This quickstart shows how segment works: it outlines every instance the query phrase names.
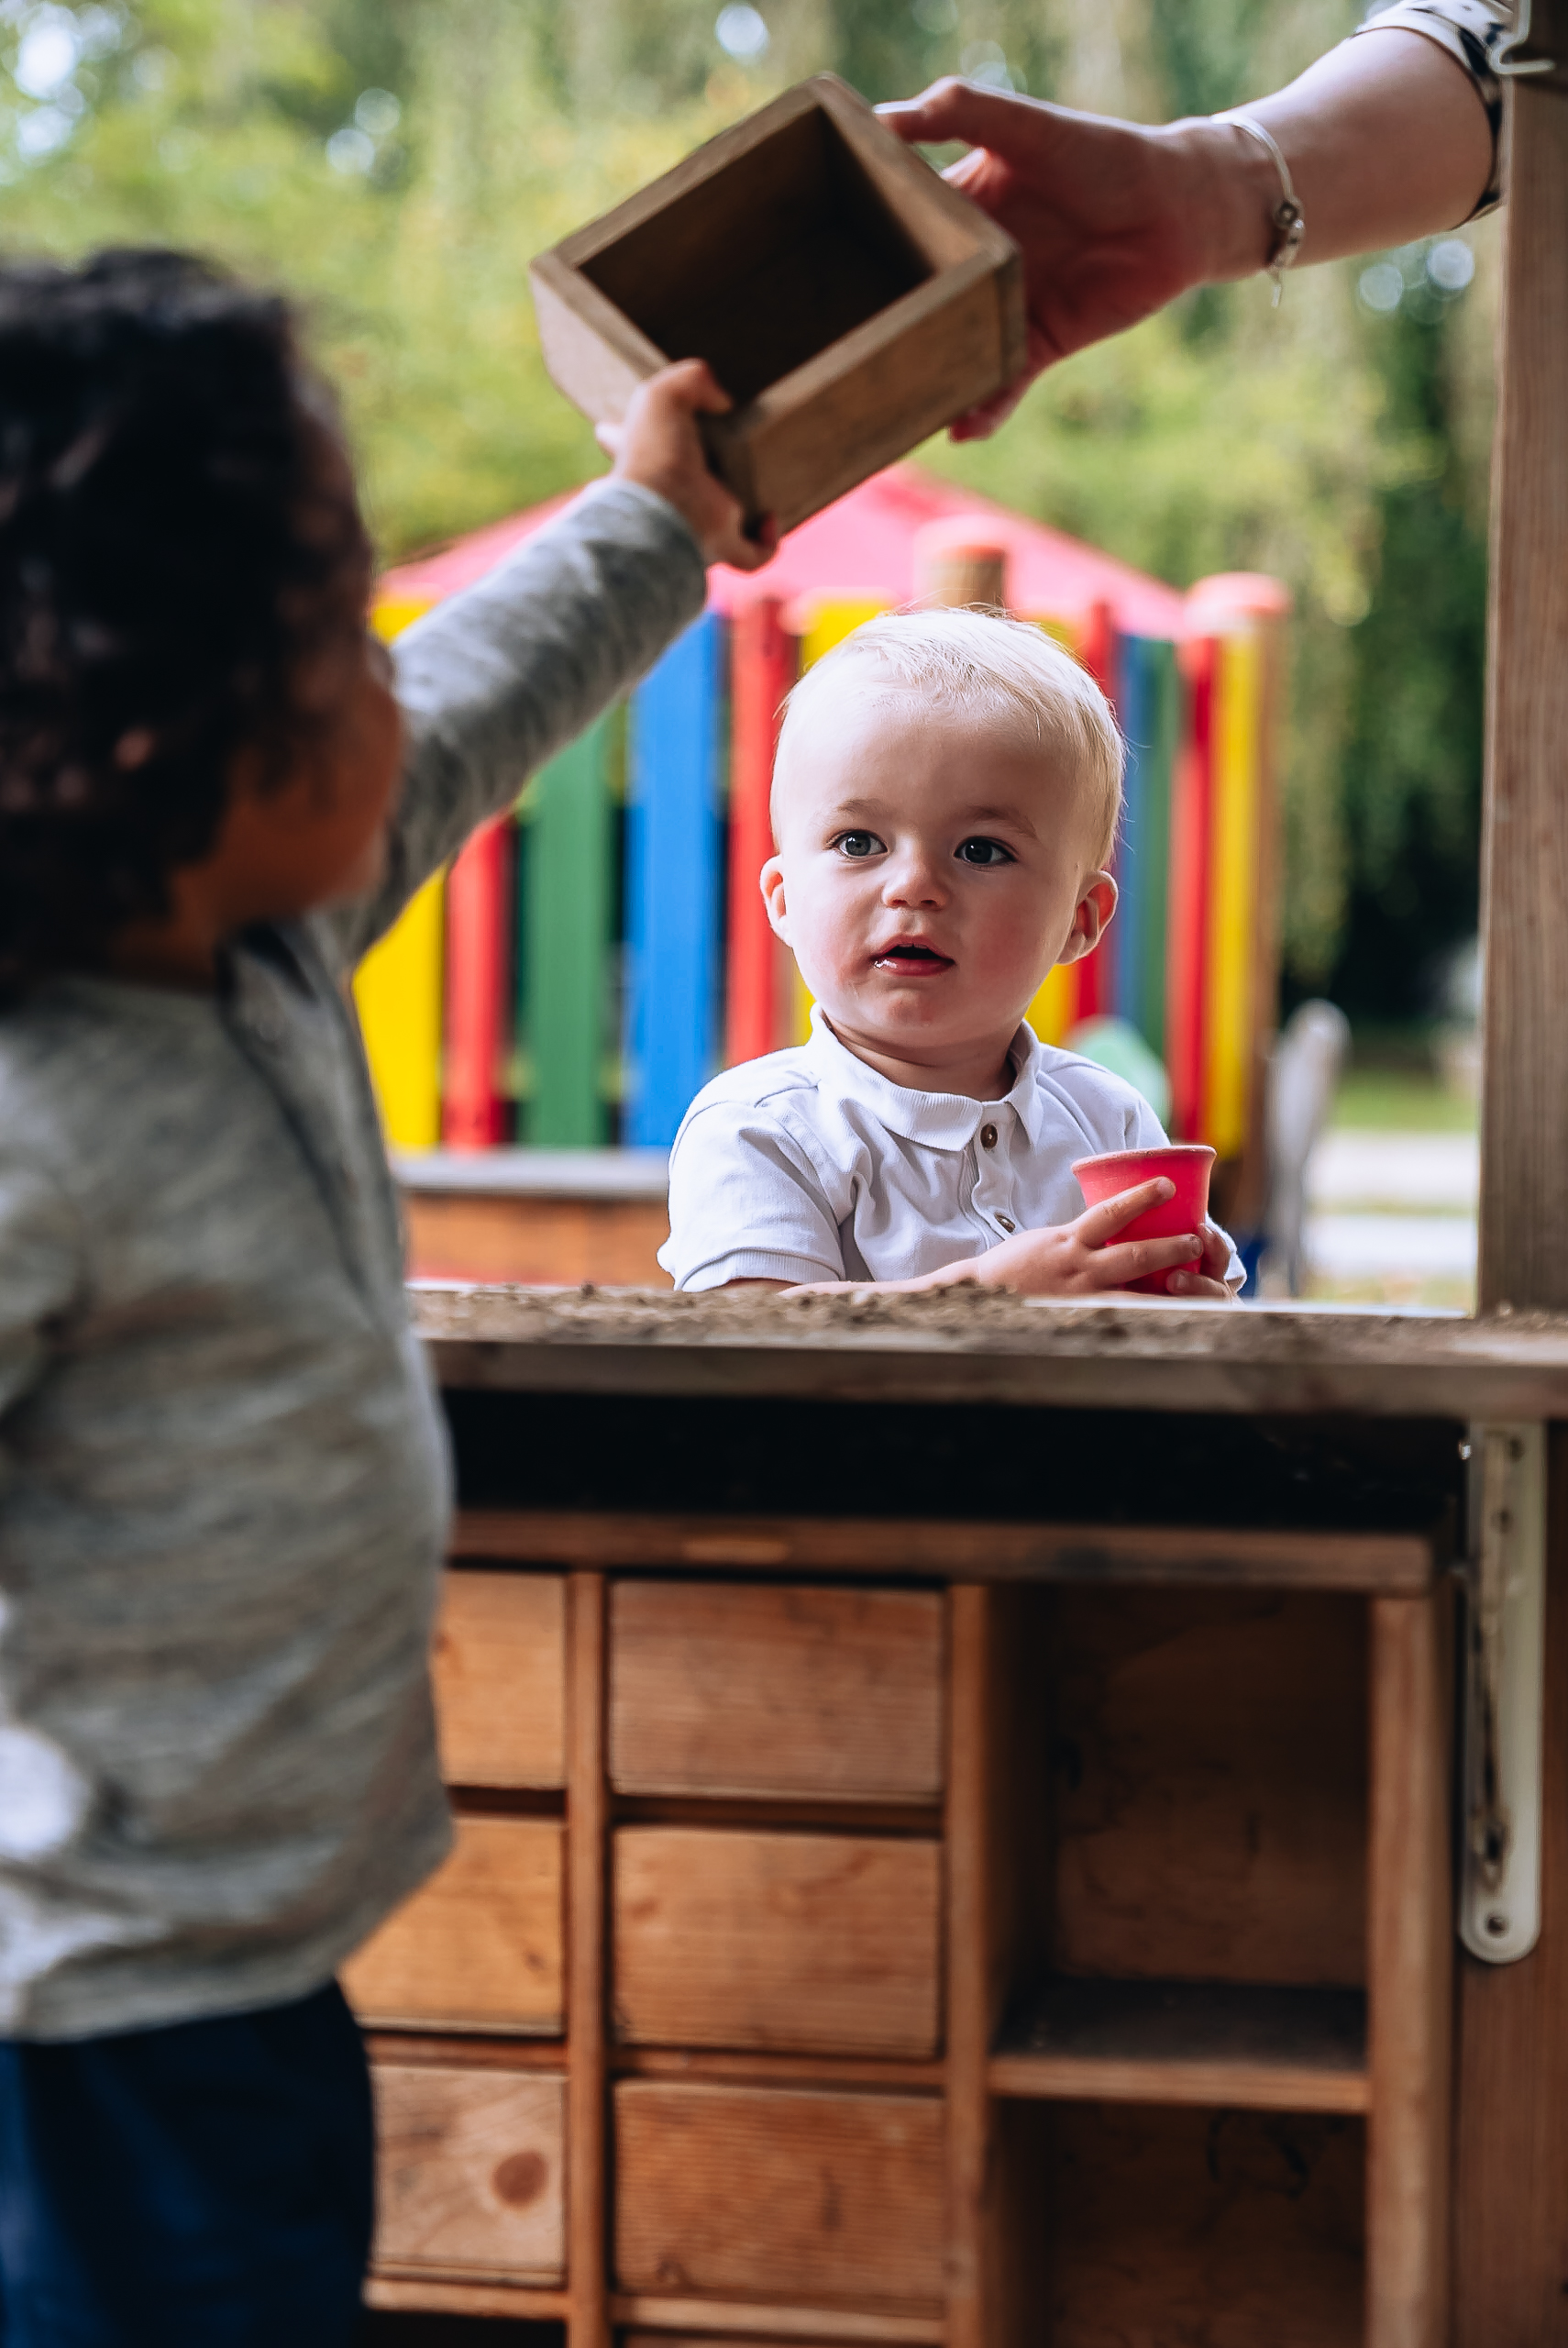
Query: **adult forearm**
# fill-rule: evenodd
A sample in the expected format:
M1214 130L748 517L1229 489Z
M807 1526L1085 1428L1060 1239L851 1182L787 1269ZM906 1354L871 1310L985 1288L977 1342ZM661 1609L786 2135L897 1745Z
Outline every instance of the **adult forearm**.
M1442 47L1417 32L1375 28L1329 52L1286 88L1243 108L1273 134L1288 163L1307 222L1301 263L1393 246L1455 225L1470 216L1486 186L1491 167L1491 136L1484 105L1466 72ZM1268 253L1270 214L1278 198L1278 173L1262 145L1231 124L1192 123L1174 126L1170 136L1201 145L1213 178L1203 276L1237 278L1255 271Z

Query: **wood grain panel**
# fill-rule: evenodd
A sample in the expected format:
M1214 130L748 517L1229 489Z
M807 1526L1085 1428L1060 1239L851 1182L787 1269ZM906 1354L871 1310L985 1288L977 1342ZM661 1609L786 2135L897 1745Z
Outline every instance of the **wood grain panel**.
M1350 2348L1362 2338L1363 2123L1354 2120L1234 2112L1165 2111L1086 2105L1062 2108L1047 2118L1055 2232L1053 2348L1160 2348L1190 2342L1195 2348Z
M547 1197L405 1191L403 1199L411 1278L580 1287L581 1283L669 1290L672 1281L656 1258L668 1235L668 1213L662 1201L580 1200Z
M621 1582L611 1596L610 1772L616 1789L630 1792L930 1801L942 1786L942 1600L929 1592Z
M425 2268L558 2282L564 2272L563 2159L565 2083L560 2077L509 2075L496 2070L382 2064L373 2067L378 2146L378 2217L374 2260L386 2270Z
M609 2348L607 2207L606 1959L605 1955L608 1808L604 1760L606 1640L606 1588L601 1574L576 1574L570 1583L569 1833L569 1951L572 2027L569 2091L571 2172L569 2201L569 2264L574 2297L569 2348Z
M939 2099L670 2085L630 2079L615 2088L615 2265L620 2287L634 2292L928 2306L940 2300L944 2285L944 2129Z
M1452 1658L1439 1601L1381 1600L1373 1604L1370 1992L1371 2117L1368 2131L1367 2339L1374 2348L1443 2348L1449 2337L1449 2232L1451 2049L1453 2033L1453 1899L1451 1874L1452 1794L1448 1756L1448 1722L1452 1689Z
M563 1829L557 1822L494 1817L458 1818L455 1850L437 1874L392 1917L342 1970L343 1987L359 2020L369 2026L558 2033L563 2026L562 1904Z
M1048 1982L988 2067L992 2092L1009 2098L1258 2109L1294 2112L1366 2112L1370 2103L1364 2000L1357 1991L1061 1979Z
M1358 1602L1315 1596L1071 1592L1059 1599L1055 1969L1121 1977L1358 1987L1365 1980L1367 1745L1366 1609Z
M940 1848L933 1842L834 1834L739 1833L685 1828L639 1827L621 1829L613 1837L613 2005L616 2036L625 2043L779 2049L921 2056L934 2054L939 2035Z
M729 2306L706 2300L686 2303L621 2294L614 2302L614 2311L621 2320L657 2325L660 2329L625 2334L625 2348L753 2348L759 2339L769 2342L804 2341L823 2343L823 2348L859 2348L859 2343L886 2343L886 2348L944 2348L945 2328L941 2318L739 2302Z
M715 1515L703 1512L476 1508L458 1511L453 1539L453 1554L626 1571L677 1567L726 1573L789 1571L900 1578L1271 1588L1419 1594L1430 1589L1434 1574L1434 1540L1420 1533L1309 1532L1171 1526L967 1523L962 1521ZM509 1354L499 1348L488 1366L497 1376L474 1382L506 1385ZM563 1370L536 1381L548 1387L578 1380ZM668 1352L663 1357L683 1383L687 1373ZM1190 1376L1186 1365L1161 1374ZM1568 1409L1567 1375L1560 1397Z
M565 1583L559 1575L451 1570L445 1576L433 1665L443 1777L451 1785L512 1789L555 1789L564 1784Z
M887 2348L944 2348L946 2331L940 2317L924 2318L845 2310L741 2303L726 2307L708 2300L684 2304L621 2295L613 2305L620 2319L659 2325L660 2329L625 2334L624 2348L754 2348L758 2339L769 2342L804 2341L822 2343L822 2348L860 2348L860 2343L885 2343Z

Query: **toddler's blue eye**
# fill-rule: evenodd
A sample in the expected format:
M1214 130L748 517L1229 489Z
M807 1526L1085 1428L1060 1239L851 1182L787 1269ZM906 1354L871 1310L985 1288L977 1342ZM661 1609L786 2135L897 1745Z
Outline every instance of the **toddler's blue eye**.
M957 859L984 868L1010 863L1016 859L1003 843L992 838L975 836L962 841L955 852Z
M877 836L867 831L846 833L838 836L834 845L840 854L852 858L866 858L883 849L883 844Z

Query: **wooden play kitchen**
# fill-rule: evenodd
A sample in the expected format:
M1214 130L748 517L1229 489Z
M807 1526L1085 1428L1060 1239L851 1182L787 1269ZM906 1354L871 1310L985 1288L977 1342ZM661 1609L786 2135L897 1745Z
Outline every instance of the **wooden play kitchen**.
M759 2348L765 2343L1340 2348L1551 2348L1568 2324L1568 616L1561 555L1568 537L1568 71L1516 85L1493 578L1480 1312L1476 1318L1032 1304L958 1294L867 1302L424 1290L417 1308L451 1419L460 1501L436 1661L444 1756L459 1823L457 1855L348 1970L373 2053L382 2151L375 2304L560 2321L572 2348ZM1533 62L1568 56L1568 0L1535 0Z
M1077 2347L1133 2340L1435 2342L1448 2336L1454 1899L1450 1848L1454 1577L1477 1427L1529 1432L1568 1410L1568 1326L932 1297L876 1305L454 1290L420 1297L453 1431L461 1498L436 1662L444 1755L459 1817L457 1855L348 1968L377 2070L383 2196L372 2298L381 2306L568 2319L572 2344L805 2341ZM1459 2207L1496 2190L1460 2143Z

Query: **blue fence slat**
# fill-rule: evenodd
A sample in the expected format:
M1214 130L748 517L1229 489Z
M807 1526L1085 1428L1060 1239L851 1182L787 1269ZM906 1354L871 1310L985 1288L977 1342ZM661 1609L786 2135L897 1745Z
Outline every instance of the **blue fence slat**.
M1115 642L1113 691L1119 722L1127 745L1122 818L1115 866L1120 899L1110 936L1115 972L1114 998L1117 1014L1137 1026L1143 995L1145 945L1144 898L1149 880L1145 852L1149 681L1144 642L1139 638L1120 634Z
M671 647L632 696L629 746L626 845L626 940L628 952L627 1094L623 1132L631 1146L668 1147L689 1103L716 1068L721 963L722 874L720 796L723 625L714 614L706 614Z

